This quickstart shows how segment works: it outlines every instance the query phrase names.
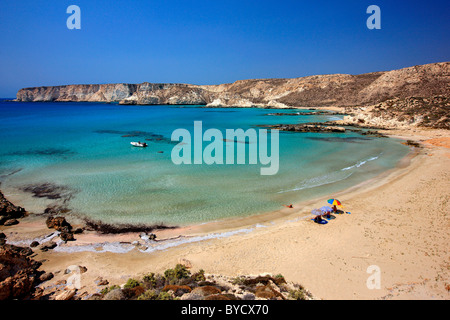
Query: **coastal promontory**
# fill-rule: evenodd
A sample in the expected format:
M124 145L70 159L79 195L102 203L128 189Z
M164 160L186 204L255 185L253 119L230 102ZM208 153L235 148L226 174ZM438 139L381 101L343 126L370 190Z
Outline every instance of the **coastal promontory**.
M289 79L271 79L241 80L233 83L216 85L167 84L159 84L146 82L139 84L94 84L51 86L25 88L18 91L16 100L23 102L97 102L145 105L203 105L211 107L263 107L278 108L301 107L331 107L369 106L395 98L402 99L413 96L420 97L428 97L440 95L448 96L450 92L450 62L444 62L404 68L397 70L356 75L342 74L320 75Z

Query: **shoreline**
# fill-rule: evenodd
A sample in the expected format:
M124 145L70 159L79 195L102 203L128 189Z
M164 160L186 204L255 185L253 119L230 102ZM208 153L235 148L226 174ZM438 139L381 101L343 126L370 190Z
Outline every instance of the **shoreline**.
M425 142L424 149L409 154L400 161L396 168L391 169L376 177L336 193L332 195L341 200L352 215L342 215L326 226L319 226L307 220L307 212L332 196L322 197L294 204L294 209L285 208L261 215L236 219L232 218L228 219L155 232L160 240L180 237L206 237L203 240L183 243L160 251L142 252L134 248L124 253L102 252L36 252L37 257L46 259L42 267L47 271L57 272L72 264L84 265L88 263L89 276L84 276L87 283L83 290L93 293L97 289L92 279L104 273L111 283L123 284L128 276L164 270L180 259L186 259L193 262L194 269L203 268L218 273L233 276L245 273L281 272L287 279L301 283L316 296L325 299L372 299L405 297L400 286L410 287L408 298L417 294L431 299L429 284L431 280L423 277L411 282L383 288L382 293L359 288L364 294L337 290L333 287L337 282L337 287L348 285L342 275L330 272L334 276L333 281L329 283L320 277L311 274L315 268L320 268L316 255L328 265L340 265L342 270L344 260L320 242L316 245L326 252L331 253L329 257L319 250L311 250L309 240L314 239L322 241L324 236L334 249L346 256L354 248L342 248L329 237L332 235L345 242L357 236L344 228L356 229L359 237L373 226L362 220L354 221L355 217L361 218L366 206L361 204L359 198L379 196L380 190L387 189L400 181L409 180L432 160L436 162L437 158L450 159L448 151L437 143L433 147ZM89 232L75 236L77 240L69 245L91 245L95 243L116 242L129 243L140 239L138 234L100 235ZM387 134L406 140L406 138L417 141L438 139L443 135L444 142L449 139L448 131L416 130L416 132L390 130ZM2 229L6 233L16 233L17 239L34 229L36 235L40 232L51 233L44 223L39 228L39 217L33 217L37 220L26 218L17 225ZM442 285L437 291L440 299L448 299L443 288L450 283L448 272L441 268ZM350 257L348 263L357 261L357 268L361 269L361 262L365 262L373 253L369 250L368 256L364 255L354 258ZM286 260L299 262L307 271L299 270ZM208 238L207 235L229 232L230 236ZM358 277L368 278L364 268L358 272ZM113 268L101 271L102 264ZM328 228L329 234L323 234L322 228ZM253 227L251 232L237 232ZM65 276L60 274L54 279L61 279ZM363 241L363 247L372 245ZM391 234L386 238L395 238L395 234ZM449 238L447 233L440 236ZM445 188L440 192L449 192ZM444 248L443 255L448 254ZM259 253L256 258L254 251ZM357 247L362 245L357 241ZM14 242L14 235L10 239Z
M109 224L82 218L76 214L73 218L76 221L75 226L79 227L84 226L78 222L82 221L85 225L96 224L96 226L89 228L88 232L77 236L77 241L73 242L67 242L68 246L76 246L80 243L89 244L84 238L95 240L92 244L98 244L107 242L113 239L119 240L114 242L130 243L141 240L139 236L142 232L152 232L158 234L158 240L163 241L181 237L197 237L206 236L210 234L218 234L230 232L238 232L242 230L264 227L268 224L283 223L289 220L296 219L306 219L311 216L311 210L318 206L322 206L326 204L325 202L330 198L342 198L360 188L373 183L383 184L389 182L383 180L398 173L399 169L407 167L416 156L420 155L420 151L415 148L411 148L407 155L402 158L395 167L381 173L376 176L341 190L334 193L332 197L329 195L317 197L293 203L293 208L283 208L262 213L241 217L232 217L209 221L189 224L180 226L164 225L141 225ZM31 213L30 218L32 226L40 222L49 235L53 231L45 227L45 219L53 214L40 213L40 214ZM32 200L33 197L25 192L21 191L13 196L7 196L8 199L13 198L12 202L24 206L22 200L26 197ZM106 232L99 231L110 226L118 229L140 228L149 230L125 232L120 231ZM394 138L405 140L407 139L401 136L391 136ZM70 212L65 215L70 221ZM26 241L24 238L18 241ZM40 229L35 231L42 232ZM27 242L31 242L30 238Z

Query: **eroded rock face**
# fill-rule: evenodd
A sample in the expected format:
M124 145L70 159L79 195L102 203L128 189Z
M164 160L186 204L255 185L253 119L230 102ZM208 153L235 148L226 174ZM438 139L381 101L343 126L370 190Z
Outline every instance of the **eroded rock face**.
M375 105L357 109L350 112L351 114L345 117L343 121L336 121L342 125L356 125L368 127L394 129L402 129L414 127L420 127L450 130L450 98L442 95L423 98L415 97L411 97L403 99L391 99Z
M0 300L15 299L20 299L30 297L33 293L39 274L37 270L41 264L28 257L29 254L23 250L24 248L6 244L0 246Z
M154 84L150 83L134 84L74 85L51 87L22 88L17 94L17 101L76 101L99 102L118 102L122 104L137 104L144 105L161 104L184 105L206 105L212 107L265 107L280 108L293 107L362 106L375 104L393 98L404 98L412 96L427 97L437 95L450 96L450 62L444 62L407 68L385 72L378 72L359 75L350 75L342 74L313 76L290 79L275 79L243 80L228 84L202 86L185 84Z
M8 201L0 191L0 225L2 225L9 220L16 220L16 219L24 217L26 213L25 209L21 207L15 205Z

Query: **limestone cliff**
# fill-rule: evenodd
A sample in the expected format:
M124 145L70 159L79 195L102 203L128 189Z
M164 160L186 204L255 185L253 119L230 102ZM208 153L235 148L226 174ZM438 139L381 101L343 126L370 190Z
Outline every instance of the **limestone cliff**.
M371 105L395 98L406 98L412 96L427 97L439 95L450 96L450 62L444 62L406 68L398 70L357 75L336 74L332 75L321 75L290 79L275 79L241 80L230 84L212 85L168 84L154 84L150 83L134 84L69 85L63 86L27 88L19 90L17 94L17 101L35 102L40 101L75 101L98 102L118 102L122 104L131 104L154 105L159 104L186 105L204 105L214 107L267 107L280 108L293 107L364 106Z

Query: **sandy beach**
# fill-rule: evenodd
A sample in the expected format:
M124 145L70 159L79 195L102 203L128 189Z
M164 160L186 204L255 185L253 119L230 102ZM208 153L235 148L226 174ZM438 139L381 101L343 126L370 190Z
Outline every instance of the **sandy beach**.
M171 230L155 231L159 240L181 236L186 240L199 240L152 252L141 252L136 248L126 253L100 252L41 252L37 250L35 260L43 260L42 270L56 274L53 279L40 285L44 288L50 287L69 276L63 272L69 265L84 265L88 271L81 276L81 292L93 293L101 290L94 281L99 277L106 279L112 284L124 284L129 277L139 277L150 272L162 272L184 259L189 260L194 270L203 269L210 273L232 276L266 273L281 274L288 280L301 284L320 299L450 299L450 260L447 244L449 240L450 182L450 136L446 130L416 130L408 131L392 130L385 133L392 136L421 142L424 147L415 149L394 169L376 178L338 193L304 203L294 204L294 209L284 208L279 211L254 217L221 221ZM15 226L0 228L12 242L39 237L52 233L45 225L44 218L30 215ZM310 219L311 209L325 205L327 198L339 198L351 214L339 215L327 225L316 225ZM67 244L73 246L97 243L141 241L139 234L101 235L89 231L76 236L77 241ZM377 266L380 271L380 289L369 289L367 283L369 266ZM207 238L212 234L224 236Z

